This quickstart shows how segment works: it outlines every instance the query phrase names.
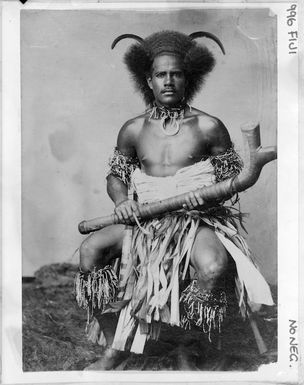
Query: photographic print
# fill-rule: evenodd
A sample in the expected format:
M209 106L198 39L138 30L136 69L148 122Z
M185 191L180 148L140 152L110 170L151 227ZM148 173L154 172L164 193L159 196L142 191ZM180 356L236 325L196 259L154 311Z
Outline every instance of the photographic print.
M297 189L297 151L290 153L297 145L297 3L208 4L186 3L80 3L76 5L41 3L23 4L13 1L4 3L4 93L8 98L4 108L4 198L8 203L4 213L7 229L4 235L4 336L3 383L32 383L44 381L48 372L48 382L121 381L247 381L296 379L299 356L297 279L290 274L297 270L297 198L290 198ZM287 193L289 197L288 208L284 200Z

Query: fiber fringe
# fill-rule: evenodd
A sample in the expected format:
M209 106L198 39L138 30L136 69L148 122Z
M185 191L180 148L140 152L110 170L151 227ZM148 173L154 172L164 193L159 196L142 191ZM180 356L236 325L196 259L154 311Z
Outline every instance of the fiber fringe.
M238 175L241 171L244 165L242 159L234 149L233 145L222 154L203 158L203 160L209 159L214 168L214 172L216 179L216 183ZM107 176L112 175L118 178L128 186L130 186L131 176L135 169L140 167L140 163L137 157L128 156L124 154L116 147L114 150L113 154L110 158L108 163L109 169ZM153 106L150 112L150 118L156 118L161 119L170 118L171 122L182 119L184 114L184 110L180 111L171 111L163 110L159 107Z
M109 160L109 170L106 176L112 175L116 177L122 181L122 182L128 186L130 186L131 175L135 169L140 167L139 161L137 157L128 156L124 154L115 147L113 154Z
M129 300L128 311L120 313L119 322L120 327L116 333L113 345L115 349L124 350L129 337L133 335L139 324L141 337L152 339L158 339L161 321L178 327L180 323L179 300L179 282L188 270L190 259L190 254L200 220L198 216L193 217L181 212L146 221L142 225L146 231L142 232L140 228L134 227L128 255L125 264L122 264L120 269L119 290L118 297L124 300ZM139 353L144 347L144 343L138 344L135 339L135 346L130 350Z
M99 270L94 269L92 272L86 273L80 271L76 274L75 281L75 293L77 302L79 306L87 311L87 328L90 323L91 317L93 316L93 312L96 308L103 312L107 304L116 301L118 281L116 274L111 266L109 265Z
M150 109L150 119L161 119L159 120L166 119L170 119L174 120L178 119L181 120L184 118L185 110L187 104L184 104L179 107L171 108L170 109L165 107L166 106L159 106L155 103L154 102L152 109Z
M242 160L234 149L233 145L223 153L215 156L210 157L211 164L213 165L216 179L216 183L238 175L241 171L244 165Z
M191 323L201 328L204 333L208 333L208 338L211 343L211 331L221 333L222 324L226 315L227 301L225 291L220 291L214 292L210 290L201 291L198 287L197 280L193 280L189 286L184 290L179 301L183 302L185 313L181 320L181 326L186 330L191 328Z

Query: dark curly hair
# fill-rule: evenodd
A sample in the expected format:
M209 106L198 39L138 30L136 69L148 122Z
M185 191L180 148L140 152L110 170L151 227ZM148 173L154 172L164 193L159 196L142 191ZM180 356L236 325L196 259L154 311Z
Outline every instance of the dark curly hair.
M129 48L124 57L124 61L127 67L130 72L136 88L142 95L147 105L152 105L154 100L153 92L148 85L147 79L150 75L154 57L164 54L172 54L181 57L183 64L183 68L187 82L185 93L185 101L189 103L202 86L206 76L213 68L215 64L215 60L211 52L205 47L196 43L193 39L202 36L210 37L218 43L224 54L224 49L219 41L214 35L204 32L200 32L194 33L188 36L182 33L173 31L164 31L155 33L144 39L134 35L122 35L113 42L112 47L113 49L117 42L123 38L127 37L136 38L140 44L134 44Z

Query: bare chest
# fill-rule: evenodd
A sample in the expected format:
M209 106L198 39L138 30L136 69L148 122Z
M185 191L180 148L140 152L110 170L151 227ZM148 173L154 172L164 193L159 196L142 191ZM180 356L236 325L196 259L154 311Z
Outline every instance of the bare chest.
M200 160L206 154L207 146L196 127L188 124L183 124L175 135L167 135L162 126L160 121L154 121L144 126L138 138L137 147L137 154L141 164L146 173L150 175L160 176L173 175L179 169L190 165Z

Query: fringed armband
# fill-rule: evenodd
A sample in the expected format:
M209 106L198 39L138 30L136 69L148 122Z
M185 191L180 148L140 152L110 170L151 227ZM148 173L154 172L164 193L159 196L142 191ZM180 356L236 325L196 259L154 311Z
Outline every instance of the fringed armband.
M115 147L114 152L109 161L109 170L107 176L112 175L116 177L122 181L122 182L128 186L130 185L131 176L133 172L136 168L140 167L139 161L137 157L126 156Z
M224 180L228 179L239 174L243 167L243 161L237 153L232 146L223 153L218 155L212 156L210 158L211 164L213 165L216 179L216 182L220 182Z
M198 286L196 278L183 292L180 299L184 306L185 315L181 318L181 326L185 329L191 329L191 325L199 327L203 332L208 334L209 341L211 342L211 333L214 332L221 333L222 324L226 315L227 301L225 292L221 290L214 291L208 290L201 291Z

